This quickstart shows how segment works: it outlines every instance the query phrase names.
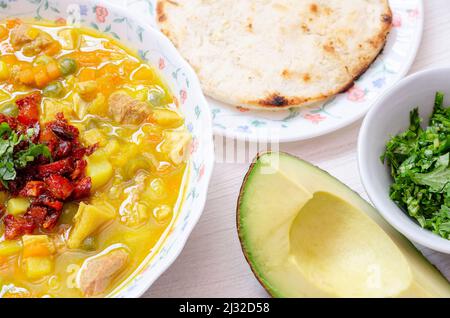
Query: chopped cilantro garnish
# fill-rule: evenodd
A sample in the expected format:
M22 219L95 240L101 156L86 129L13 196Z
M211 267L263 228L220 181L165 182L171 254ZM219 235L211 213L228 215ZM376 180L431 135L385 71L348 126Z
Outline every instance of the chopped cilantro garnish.
M17 169L25 168L27 164L33 162L38 157L42 155L50 159L52 158L48 147L43 144L35 144L30 141L30 137L33 135L34 131L31 129L28 130L26 135L16 133L7 123L4 122L0 124L0 181L4 187L8 188L8 182L14 180L17 175ZM28 141L28 148L17 152L15 151L15 147L23 141Z
M437 93L433 113L429 122L429 126L424 130L421 126L421 120L417 108L410 113L410 127L404 132L392 138L386 145L386 150L381 159L391 167L391 174L394 180L390 190L390 196L393 201L402 208L423 227L449 240L450 237L450 109L443 106L444 97L443 93Z

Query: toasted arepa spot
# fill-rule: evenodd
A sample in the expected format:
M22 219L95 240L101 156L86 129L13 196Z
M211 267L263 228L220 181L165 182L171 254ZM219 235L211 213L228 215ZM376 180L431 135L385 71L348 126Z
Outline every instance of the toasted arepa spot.
M303 75L303 78L304 82L308 82L312 79L311 78L310 74L307 73Z
M392 14L383 14L382 17L382 22L389 24L392 24Z
M266 99L260 101L261 105L268 106L274 106L276 107L288 105L289 103L288 99L287 99L283 96L280 95L276 93L274 93L266 98Z

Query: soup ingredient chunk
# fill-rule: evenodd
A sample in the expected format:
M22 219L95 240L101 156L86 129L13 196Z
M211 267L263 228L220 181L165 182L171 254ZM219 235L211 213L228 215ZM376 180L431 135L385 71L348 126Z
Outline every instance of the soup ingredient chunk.
M129 254L123 249L116 249L108 254L99 256L86 260L79 274L79 286L82 292L86 296L94 296L103 292L117 275L122 271L128 260Z
M50 48L53 46L57 47L59 44L53 40L51 36L47 33L38 29L32 27L26 24L20 23L13 28L11 32L11 43L14 47L18 48L22 48L24 55L28 56L32 56L41 53L41 52ZM57 48L53 48L48 52L53 53Z
M108 101L109 105L109 112L112 117L116 122L128 124L138 124L144 121L150 114L149 105L146 103L133 98L124 92L118 92L111 95Z
M84 239L97 230L103 225L107 222L113 219L115 215L114 211L107 208L99 208L92 205L88 205L81 203L79 207L78 211L74 218L75 225L70 235L68 242L68 248L76 248L80 247Z

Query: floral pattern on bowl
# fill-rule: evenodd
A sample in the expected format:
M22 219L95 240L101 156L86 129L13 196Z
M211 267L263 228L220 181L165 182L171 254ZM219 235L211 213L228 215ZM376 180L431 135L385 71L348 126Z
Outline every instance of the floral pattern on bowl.
M176 218L154 250L131 277L114 291L110 296L119 297L140 297L150 286L173 262L180 253L184 246L186 241L202 213L206 199L207 190L214 163L214 150L212 136L211 114L205 99L201 91L199 82L193 70L179 55L169 40L147 23L135 18L132 10L127 10L111 2L122 3L124 1L64 0L0 0L0 19L16 17L25 20L33 19L54 21L59 24L67 24L79 23L84 26L96 29L117 39L132 48L137 50L141 58L159 70L179 102L179 106L186 119L186 124L193 137L193 145L190 158L190 168L186 180L184 199ZM133 2L135 6L143 6L147 9L149 14L154 11L150 2L137 0Z
M250 110L231 106L212 99L207 98L213 114L213 127L216 134L248 141L274 141L287 142L308 139L330 133L353 123L365 115L377 98L400 79L406 75L416 55L422 36L424 12L422 0L389 0L393 13L393 29L383 52L362 77L357 81L352 89L323 103L312 106L275 112ZM139 11L156 26L155 13L156 0L147 0L152 11L150 16L148 16L149 11Z

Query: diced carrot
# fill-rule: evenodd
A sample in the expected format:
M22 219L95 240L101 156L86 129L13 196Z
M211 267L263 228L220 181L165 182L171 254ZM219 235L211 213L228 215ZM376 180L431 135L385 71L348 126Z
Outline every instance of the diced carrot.
M0 27L0 39L1 41L7 38L9 33L7 29L5 27L1 26Z
M89 81L96 80L96 73L97 73L95 69L87 68L83 68L85 69L82 69L78 77L80 82L84 82Z
M61 75L61 74L60 70L56 62L51 62L46 66L46 70L51 81L56 79L60 77Z
M6 25L8 29L11 29L18 25L22 23L23 22L19 19L18 18L14 19L10 19L6 21Z
M111 63L108 63L100 69L99 68L98 75L99 77L104 76L113 75L117 76L120 74L119 71L119 66L116 65Z
M54 245L50 238L46 235L26 235L22 237L23 247L22 256L23 258L32 257L43 257L52 255L55 251Z
M28 68L24 69L22 69L19 74L19 78L20 82L26 85L30 85L28 86L35 84L34 74L32 69Z
M139 67L139 63L130 59L128 59L121 63L122 70L123 69L124 74L131 74L135 69Z
M36 86L40 88L42 88L46 86L51 80L47 72L46 67L47 66L41 65L34 67L33 71L34 73L34 77Z
M45 54L50 55L48 56L53 56L59 53L61 49L61 44L58 42L56 41L52 43L44 50Z
M134 73L132 77L133 80L152 80L155 78L153 70L149 67L148 66L144 65L134 72Z
M74 54L70 56L76 60L78 65L83 67L84 66L88 67L91 66L99 66L97 65L101 63L101 58L99 54L98 55L96 50L91 52L81 52Z
M123 79L121 77L112 75L113 76L107 76L101 77L96 80L98 86L98 90L106 95L110 94L117 89L117 87L123 83Z
M45 247L47 246L40 245L36 245L31 248L24 251L23 257L40 256L47 256L48 254L48 248Z
M6 54L1 56L1 60L8 64L16 64L17 60L17 57L13 54Z

